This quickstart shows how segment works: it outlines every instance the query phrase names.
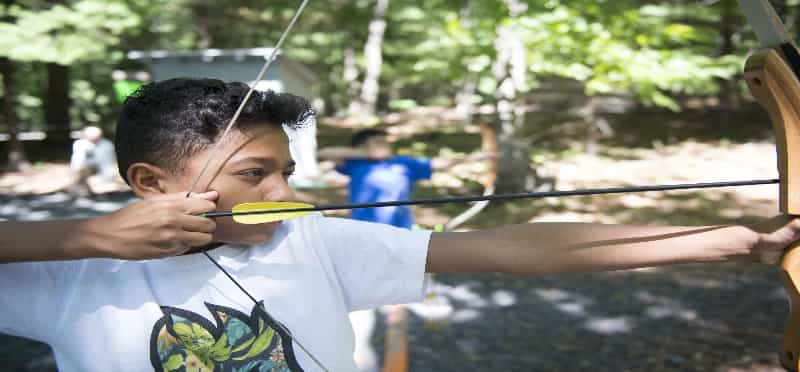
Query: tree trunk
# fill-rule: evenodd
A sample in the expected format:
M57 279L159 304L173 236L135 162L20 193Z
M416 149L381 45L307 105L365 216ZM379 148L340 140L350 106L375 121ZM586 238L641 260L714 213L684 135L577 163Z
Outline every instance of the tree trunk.
M53 63L47 63L47 90L44 102L45 118L45 122L48 142L57 142L62 143L69 142L70 138L69 134L71 130L69 110L71 105L71 100L69 94L69 67Z
M599 149L599 142L601 139L608 138L614 135L613 129L606 118L598 114L600 101L597 96L590 96L587 101L584 107L580 110L580 114L586 125L586 134L584 142L584 150L586 154L592 157L596 157Z
M470 72L463 82L460 90L455 99L456 103L456 107L455 110L457 114L461 119L465 127L472 123L475 104L474 98L477 87L477 74Z
M736 24L735 7L735 3L731 2L723 2L719 27L720 46L718 52L719 57L731 54L735 52L734 39L735 30L740 26ZM726 112L737 105L737 95L738 85L730 79L716 79L719 86L719 101L721 106Z
M357 101L359 92L358 69L356 61L355 49L351 46L347 46L344 50L343 67L343 80L346 86L348 103L347 112L354 113L358 111L359 107Z
M194 22L193 27L200 39L196 42L199 49L206 49L212 47L213 43L213 37L210 31L210 21L209 23L210 13L209 4L205 2L194 4L191 9L194 16L193 18Z
M23 146L18 137L19 129L19 122L15 107L14 99L16 92L16 87L14 79L15 66L12 61L6 58L0 58L0 73L2 76L3 92L2 107L2 116L5 122L7 131L9 136L8 148L7 171L18 171L27 169L30 165L27 160Z
M361 92L356 109L359 112L351 113L367 116L374 116L376 111L376 107L379 91L379 81L382 64L382 44L387 24L385 17L389 2L389 0L377 0L372 19L369 24L369 34L364 48L365 66L364 77L361 87Z
M491 69L498 85L495 95L497 100L496 107L499 128L498 133L498 139L500 150L497 171L497 192L519 192L532 189L536 186L534 174L530 166L528 142L521 140L523 127L525 111L518 96L525 90L526 64L526 53L524 45L512 28L503 26L498 29L495 45L497 58Z

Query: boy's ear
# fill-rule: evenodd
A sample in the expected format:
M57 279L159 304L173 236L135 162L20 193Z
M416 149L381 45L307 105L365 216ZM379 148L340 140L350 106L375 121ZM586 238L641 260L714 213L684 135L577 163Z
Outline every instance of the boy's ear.
M138 196L142 198L151 197L167 193L169 192L167 184L171 178L170 174L159 167L148 163L139 162L130 165L127 170L127 178L131 187L133 192Z

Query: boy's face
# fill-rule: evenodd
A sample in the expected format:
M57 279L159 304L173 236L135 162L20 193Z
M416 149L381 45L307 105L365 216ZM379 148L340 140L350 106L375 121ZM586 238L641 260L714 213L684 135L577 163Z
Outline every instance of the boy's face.
M289 187L287 180L294 170L295 164L290 155L287 136L281 128L270 125L263 125L245 132L232 130L223 141L208 168L199 181L194 192L215 190L220 194L217 203L217 210L230 210L233 206L245 202L278 201L293 201L295 197L293 190ZM214 241L237 244L254 244L269 240L281 222L252 225L238 224L228 217L216 219L217 226L214 236ZM187 162L186 169L174 178L174 182L169 183L170 192L177 192L188 189L201 170L211 149L193 155Z
M393 152L391 144L388 140L386 136L380 135L376 135L368 138L363 145L366 150L368 158L381 160L386 159L392 156Z

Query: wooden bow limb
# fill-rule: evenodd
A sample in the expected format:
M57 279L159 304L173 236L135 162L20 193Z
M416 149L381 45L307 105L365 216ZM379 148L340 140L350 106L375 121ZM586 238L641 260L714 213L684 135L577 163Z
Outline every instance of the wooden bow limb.
M471 207L450 220L445 226L445 231L452 231L479 213L490 203L487 199L476 203ZM498 150L497 138L494 129L487 123L480 123L481 143L481 152L488 154L497 154ZM482 178L481 182L484 188L483 195L491 195L495 193L495 185L497 177L496 159L492 159L488 161L488 166L485 174Z
M753 95L768 113L772 124L777 149L778 169L780 177L779 207L781 212L790 215L800 215L800 82L786 58L784 51L790 48L796 51L796 47L790 43L785 43L779 48L767 49L754 53L746 62L744 76ZM800 253L799 244L795 244L786 251L780 266L782 280L789 300L790 310L789 318L785 328L780 356L781 363L789 371L800 371L800 290Z

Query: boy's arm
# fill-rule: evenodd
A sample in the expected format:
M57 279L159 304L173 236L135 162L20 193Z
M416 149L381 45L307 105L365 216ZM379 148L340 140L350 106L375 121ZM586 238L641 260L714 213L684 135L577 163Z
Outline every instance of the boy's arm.
M497 156L496 153L490 152L476 152L462 158L458 159L448 159L440 157L436 157L431 159L431 167L435 170L441 170L449 168L453 166L465 163L472 162L476 162L496 159Z
M214 209L217 193L213 191L187 198L184 193L167 195L163 197L140 201L110 214L94 218L35 222L0 222L0 262L61 260L102 257L129 259L149 259L180 254L193 247L210 243L215 226L214 221L197 215Z
M774 263L781 257L783 249L800 238L800 221L793 221L767 233L758 233L749 228L742 226L666 227L566 223L537 223L507 226L483 231L467 232L433 233L430 241L426 272L502 272L520 274L544 274L616 270L682 263L720 261L742 259Z

